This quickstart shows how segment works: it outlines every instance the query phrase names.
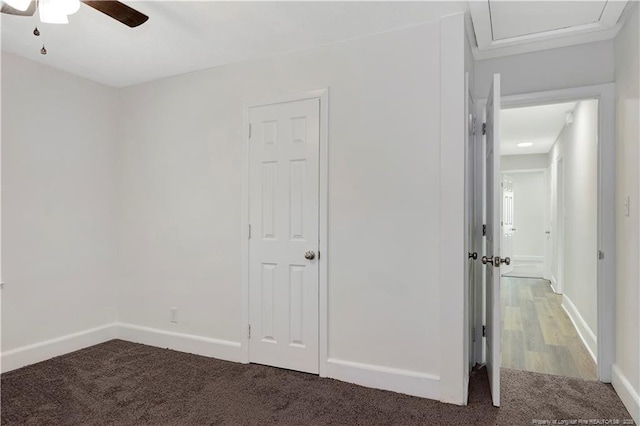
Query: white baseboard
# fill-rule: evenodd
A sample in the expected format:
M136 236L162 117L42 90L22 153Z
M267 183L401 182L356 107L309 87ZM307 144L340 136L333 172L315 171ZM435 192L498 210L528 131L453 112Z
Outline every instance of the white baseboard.
M597 364L597 340L596 336L587 324L572 301L563 293L562 306L572 322L585 346L596 364Z
M116 338L117 332L116 323L99 327L70 334L56 338L6 351L1 353L1 370L3 373L59 356L91 346L111 340Z
M241 343L180 333L123 323L114 323L100 327L68 335L1 353L2 372L10 371L28 365L111 340L117 338L128 341L236 362L241 362ZM440 378L436 375L413 371L334 359L327 359L327 377L368 387L392 391L436 400L440 400Z
M629 381L616 364L612 365L612 385L625 406L633 418L636 424L640 424L640 390L635 390Z
M118 338L128 341L162 348L166 348L189 353L225 360L239 362L241 361L241 343L237 342L217 339L194 335L180 333L145 327L124 323L117 323Z
M327 377L367 387L392 391L405 394L437 400L440 400L440 378L435 375L407 370L398 369L335 359L327 359Z

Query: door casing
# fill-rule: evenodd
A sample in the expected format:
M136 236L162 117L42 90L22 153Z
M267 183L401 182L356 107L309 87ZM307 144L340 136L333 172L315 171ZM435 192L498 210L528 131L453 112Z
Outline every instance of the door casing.
M328 152L328 131L329 87L291 94L246 100L243 104L242 153L242 163L241 248L241 321L240 340L241 348L240 362L249 363L249 225L250 206L249 201L250 194L249 179L250 166L249 159L250 152L249 137L249 108L312 99L318 99L320 103L319 193L319 253L318 264L319 282L318 309L319 321L319 377L327 377L328 341L328 204Z
M555 292L559 294L564 294L565 266L565 218L566 214L565 207L565 201L566 197L565 190L565 172L564 159L561 155L557 160L555 165L556 175L555 202L556 207L555 212L555 243L553 260L556 266L553 277L555 280Z

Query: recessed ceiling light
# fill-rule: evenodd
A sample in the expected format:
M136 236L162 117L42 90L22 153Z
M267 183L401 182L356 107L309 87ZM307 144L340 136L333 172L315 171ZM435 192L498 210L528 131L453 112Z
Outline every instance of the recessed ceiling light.
M515 145L518 147L529 147L533 145L533 143L529 142L522 142Z

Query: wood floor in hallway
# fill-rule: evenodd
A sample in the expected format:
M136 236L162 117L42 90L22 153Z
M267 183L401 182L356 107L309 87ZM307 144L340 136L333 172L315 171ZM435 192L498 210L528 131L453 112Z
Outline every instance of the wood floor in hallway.
M503 367L535 372L559 375L590 380L597 380L596 366L565 311L561 306L562 296L553 292L548 281L536 279L503 277L501 281L501 323L502 329L501 344L502 348L501 363Z

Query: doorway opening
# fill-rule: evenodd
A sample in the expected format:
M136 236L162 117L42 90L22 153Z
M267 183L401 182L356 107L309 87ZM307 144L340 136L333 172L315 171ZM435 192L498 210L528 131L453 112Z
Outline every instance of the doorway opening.
M587 98L569 101L505 108L501 110L501 255L511 257L511 266L501 269L501 367L592 380L598 380L597 357L598 311L598 177L599 99Z

